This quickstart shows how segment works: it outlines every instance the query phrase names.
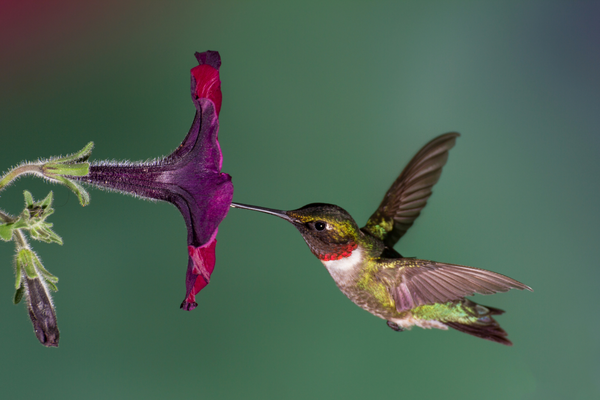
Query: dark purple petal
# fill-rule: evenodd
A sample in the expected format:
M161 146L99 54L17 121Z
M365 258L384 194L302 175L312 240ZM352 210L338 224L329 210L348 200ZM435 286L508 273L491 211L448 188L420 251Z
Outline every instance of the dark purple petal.
M213 103L206 99L200 99L195 102L199 110L191 130L180 148L190 148L186 154L174 154L163 161L163 173L157 178L157 182L168 185L170 189L166 200L174 204L181 212L188 228L188 245L197 247L206 243L210 240L222 219L226 216L233 196L233 188L230 175L220 172L222 157L217 138L218 132L218 122Z
M181 212L188 228L188 245L199 246L207 242L227 213L233 196L233 188L230 175L219 172L222 160L220 148L217 138L218 132L218 122L213 103L206 99L200 99L195 102L199 110L190 131L181 145L173 154L155 163L145 164L116 165L107 163L93 164L87 176L73 178L101 187L137 195L143 197L166 201L175 205Z
M221 65L221 59L219 53L216 51L207 51L202 53L196 52L195 55L199 65L208 65L212 67L217 70L219 70Z

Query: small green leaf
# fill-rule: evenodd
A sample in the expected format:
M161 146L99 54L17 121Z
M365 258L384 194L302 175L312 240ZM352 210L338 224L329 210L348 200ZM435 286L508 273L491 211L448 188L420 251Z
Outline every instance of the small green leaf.
M58 291L58 287L54 284L57 283L59 279L46 270L37 256L34 255L34 262L37 270L41 275L41 276L49 287L54 291Z
M53 193L51 190L49 193L42 201L38 202L39 203L38 206L44 209L48 208L51 206L53 199ZM46 213L46 215L51 215L48 213ZM54 211L52 210L53 211L48 211L51 213Z
M29 230L30 236L34 239L42 241L48 243L56 243L62 245L63 243L62 238L50 229L49 228L54 224L45 224L42 226L38 226Z
M23 276L30 281L34 279L43 279L47 286L54 291L58 290L56 284L59 279L46 270L37 255L30 249L22 249L18 252L16 260L17 266L15 287L18 291L23 285Z
M26 207L33 207L34 203L33 197L32 195L29 191L25 190L24 193L24 195Z
M54 177L61 183L66 186L70 189L78 196L80 204L83 206L89 205L90 197L87 191L79 184L71 180L61 176Z
M79 151L68 156L63 157L51 160L53 162L68 163L74 163L86 161L90 156L94 146L94 142L89 142L84 148Z
M16 276L15 289L17 289L22 286L22 273L20 269L18 267L16 270Z
M13 226L14 224L10 223L12 224L0 224L0 239L4 240L5 241L10 241L12 240L13 232Z
M56 285L52 282L48 280L45 280L45 283L49 286L51 290L56 292L57 290L58 292L58 289Z
M24 286L20 285L16 290L13 300L13 302L15 305L20 303L24 294L25 290Z
M66 164L55 162L49 162L51 163L44 164L42 168L45 175L55 178L57 176L61 176L65 175L70 176L85 176L89 174L89 170L90 164L86 162L73 164Z
M29 192L25 192L25 199L27 206L23 211L19 217L14 223L13 229L24 229L29 231L30 236L34 239L50 243L54 242L63 245L62 238L51 229L53 225L45 220L55 212L51 207L53 199L53 194L51 191L43 200L35 202L33 198Z
M63 242L62 238L53 231L47 228L46 233L47 243L56 243L63 246ZM49 223L49 227L53 226Z
M40 260L36 257L34 261L38 270L44 278L46 281L54 283L58 282L59 278L55 276L45 269Z
M24 270L27 276L31 279L38 277L36 269L34 265L34 256L33 252L29 249L21 249L17 255L17 265L18 269Z
M42 220L36 219L32 219L28 227L30 236L34 239L42 241L49 243L57 243L61 245L63 244L62 238L54 232L51 228L54 225L51 223L47 223Z
M32 263L27 263L23 264L23 267L28 278L32 279L39 277Z

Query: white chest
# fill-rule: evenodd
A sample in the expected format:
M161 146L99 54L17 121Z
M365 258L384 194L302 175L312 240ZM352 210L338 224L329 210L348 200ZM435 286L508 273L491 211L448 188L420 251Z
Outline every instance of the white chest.
M355 271L360 268L363 258L363 250L359 247L353 251L350 256L337 260L326 261L322 260L323 264L335 280L339 283L341 283L350 277L355 275Z

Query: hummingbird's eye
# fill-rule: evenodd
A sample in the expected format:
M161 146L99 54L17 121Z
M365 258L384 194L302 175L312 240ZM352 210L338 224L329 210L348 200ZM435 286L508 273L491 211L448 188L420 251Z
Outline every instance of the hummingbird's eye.
M325 229L327 225L324 221L319 221L315 222L314 226L317 231L321 231Z

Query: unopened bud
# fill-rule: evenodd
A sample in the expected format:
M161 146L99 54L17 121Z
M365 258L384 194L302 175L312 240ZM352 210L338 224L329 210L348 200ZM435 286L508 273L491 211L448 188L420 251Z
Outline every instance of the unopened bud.
M30 316L34 329L35 334L38 339L44 346L53 347L58 347L59 337L59 331L57 325L56 315L53 306L46 289L39 278L30 279L27 276L25 280L29 316Z

